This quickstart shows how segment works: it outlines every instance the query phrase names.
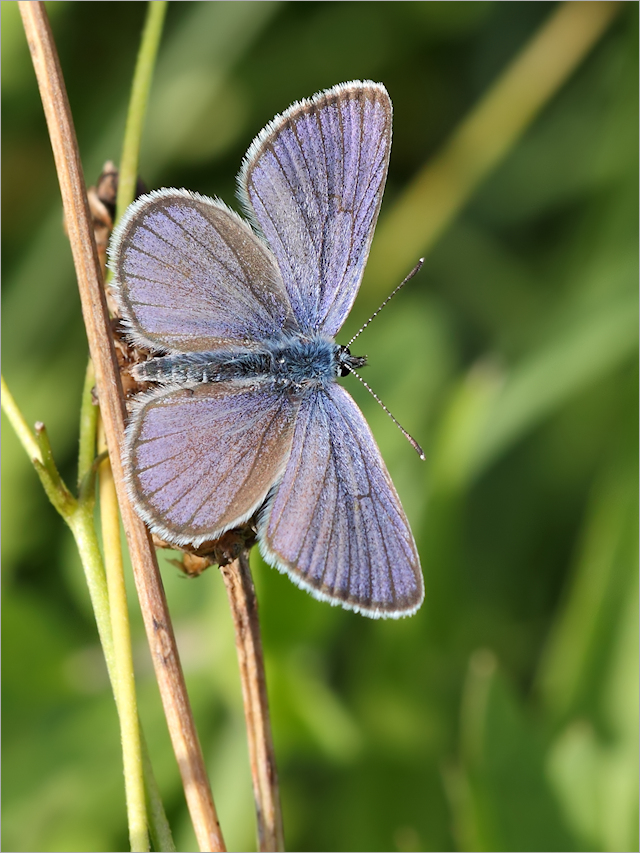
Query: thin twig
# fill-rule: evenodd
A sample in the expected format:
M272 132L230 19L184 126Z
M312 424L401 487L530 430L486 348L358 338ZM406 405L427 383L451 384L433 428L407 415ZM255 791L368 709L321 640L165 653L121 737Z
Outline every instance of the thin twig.
M128 206L134 199L138 169L140 145L150 89L167 7L165 0L156 0L147 4L147 14L133 80L119 169L119 173L115 221L118 221Z
M236 645L242 688L258 829L258 850L263 851L284 851L283 829L277 773L268 706L265 671L258 616L258 606L249 564L248 551L244 550L235 561L221 568L228 595L235 628Z
M225 849L193 720L154 550L147 530L130 505L125 488L120 450L124 436L125 410L116 358L109 330L109 319L78 149L65 87L44 3L20 1L19 5L42 99L53 150L80 293L91 357L95 366L98 394L123 522L129 545L138 595L169 730L182 778L187 801L200 849L220 851Z

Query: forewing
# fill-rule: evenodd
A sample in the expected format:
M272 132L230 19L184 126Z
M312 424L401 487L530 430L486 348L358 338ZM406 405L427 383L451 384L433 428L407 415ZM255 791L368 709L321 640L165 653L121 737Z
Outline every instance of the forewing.
M259 528L260 549L266 560L285 572L299 585L316 597L372 617L398 617L414 613L422 602L424 594L419 558L409 524L374 439L364 417L347 391L334 383L330 388L314 392L304 399L299 409L290 457L283 476L264 512Z
M282 474L291 445L296 408L288 396L269 387L220 383L185 389L156 391L144 398L134 413L127 431L127 478L130 495L139 513L156 534L178 544L200 544L247 520L263 502L270 489Z
M253 218L274 253L297 320L305 331L321 331L333 338L348 315L360 285L381 203L387 172L391 140L392 108L386 89L380 84L356 81L338 86L295 104L272 121L255 140L247 153L239 178L240 192L249 216Z
M110 248L110 266L114 274L114 288L121 312L135 341L145 347L172 352L206 351L263 340L295 326L290 303L273 256L245 221L219 201L183 190L163 189L142 197L129 207L113 237Z

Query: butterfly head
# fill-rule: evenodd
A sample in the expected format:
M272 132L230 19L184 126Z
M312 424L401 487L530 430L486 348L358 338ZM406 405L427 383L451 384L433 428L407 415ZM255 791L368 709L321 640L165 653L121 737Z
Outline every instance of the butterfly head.
M363 367L367 364L367 360L366 356L352 356L348 347L344 346L338 346L336 353L336 364L338 376L344 377L351 373L357 368Z

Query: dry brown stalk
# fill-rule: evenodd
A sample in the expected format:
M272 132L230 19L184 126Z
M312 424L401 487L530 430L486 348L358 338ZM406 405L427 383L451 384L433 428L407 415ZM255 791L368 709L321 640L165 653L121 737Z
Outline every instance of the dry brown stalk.
M244 549L237 559L221 568L227 591L235 628L236 645L242 688L253 786L258 828L258 845L260 851L284 851L283 825L280 805L278 781L270 722L263 655L258 616L258 606L249 565L249 553Z

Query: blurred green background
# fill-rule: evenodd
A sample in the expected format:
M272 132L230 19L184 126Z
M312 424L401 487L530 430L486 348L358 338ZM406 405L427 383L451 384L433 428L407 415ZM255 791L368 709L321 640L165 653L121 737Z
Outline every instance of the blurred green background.
M379 623L318 603L252 555L259 600L288 850L638 850L637 297L638 5L624 2L617 19L436 242L421 273L362 336L360 348L371 360L365 378L428 453L425 465L357 382L346 382L371 424L412 523L426 578L427 600L415 618ZM182 2L169 6L142 150L141 175L148 187L184 186L235 205L234 180L247 146L265 123L294 100L344 80L366 77L386 83L394 105L394 141L380 228L402 193L554 11L556 3L432 2ZM3 417L3 848L17 850L119 850L128 846L117 721L81 569L71 535L48 502L21 447ZM15 2L2 2L3 374L29 422L44 420L66 482L74 483L78 412L87 348L45 121ZM223 584L216 569L190 582L164 556L163 575L223 830L230 849L255 849L253 806L232 628ZM124 118L145 7L143 3L47 3L74 114L87 182L94 183L106 159L119 160ZM140 713L179 850L196 849L132 590ZM340 340L347 339L418 258L409 257L401 276L382 280L370 271Z

